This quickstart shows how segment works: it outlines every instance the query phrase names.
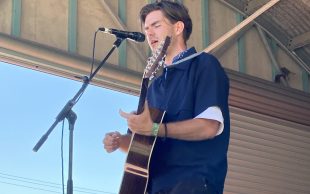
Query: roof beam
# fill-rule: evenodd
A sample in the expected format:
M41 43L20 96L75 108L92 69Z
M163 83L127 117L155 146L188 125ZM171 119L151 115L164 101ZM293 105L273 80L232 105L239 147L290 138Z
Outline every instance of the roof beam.
M267 0L252 0L248 2L247 2L244 8L244 12L249 15L259 8L260 7L267 3L269 1Z
M263 6L248 17L239 24L229 31L222 36L205 49L204 48L204 52L211 53L209 52L214 52L215 48L220 47L226 42L230 40L232 38L239 32L250 25L256 18L262 14L267 10L273 6L281 0L271 0Z
M90 58L75 54L66 52L65 51L16 37L13 37L3 33L0 33L0 60L4 62L21 66L35 70L75 80L82 81L81 77L89 75L91 67L91 58ZM106 63L91 81L91 84L97 85L122 92L137 95L139 92L140 81L143 73L127 69L114 64ZM99 61L95 61L95 69L98 65Z
M310 31L295 37L290 40L289 41L288 45L287 46L289 50L294 50L305 46L310 44Z
M268 35L274 39L279 45L282 49L286 51L287 54L302 68L309 74L310 74L310 68L305 61L306 61L307 55L308 57L307 52L305 52L301 50L289 50L287 46L287 42L288 38L280 32L278 31L273 31L272 32L270 28L266 29L267 23L267 22L266 18L262 18L259 20L260 18L256 19L260 21L258 21L254 20L253 22L257 25L261 27L264 31L268 33ZM229 0L218 0L228 7L229 7L238 12L244 15L246 15L244 12L244 6L241 7L237 5L239 1Z
M278 74L279 73L281 72L280 67L280 66L277 61L274 55L273 54L272 50L269 45L268 43L264 32L260 26L256 26L257 29L263 43L266 49L273 66L274 66ZM289 87L289 85L286 79L283 78L285 77L281 77L280 80L283 85Z

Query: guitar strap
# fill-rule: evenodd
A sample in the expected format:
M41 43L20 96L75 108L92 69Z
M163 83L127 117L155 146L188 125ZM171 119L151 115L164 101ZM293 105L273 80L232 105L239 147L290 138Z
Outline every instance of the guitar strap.
M198 52L200 53L196 53L191 55L176 62L171 65L176 65L183 62L191 59L195 57L196 57L202 53L203 52Z

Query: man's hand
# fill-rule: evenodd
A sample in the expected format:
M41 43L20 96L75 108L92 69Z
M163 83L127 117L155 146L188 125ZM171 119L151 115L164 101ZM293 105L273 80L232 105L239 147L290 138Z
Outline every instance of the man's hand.
M110 153L116 150L120 147L120 143L121 135L120 133L116 131L117 132L111 132L106 134L103 140L104 148L108 153Z
M150 115L150 112L147 101L144 105L144 110L141 114L137 115L132 113L128 113L124 112L121 110L119 112L120 115L127 120L127 123L128 127L132 132L143 135L150 136L152 135L152 130L153 122Z

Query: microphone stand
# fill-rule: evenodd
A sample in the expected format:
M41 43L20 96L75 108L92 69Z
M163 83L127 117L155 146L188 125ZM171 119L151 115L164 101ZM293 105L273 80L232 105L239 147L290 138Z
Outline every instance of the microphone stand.
M113 46L109 52L96 69L90 76L89 78L86 76L83 77L83 84L82 86L73 98L66 103L66 104L57 116L55 121L54 122L48 130L40 139L34 147L32 151L37 152L43 144L47 139L49 135L58 123L66 118L68 120L69 124L69 159L67 188L67 194L73 194L72 168L73 144L73 137L74 125L77 118L77 116L72 110L73 107L77 102L95 75L105 63L106 61L115 49L115 48L120 47L119 46L124 39L125 38L117 37L116 41L113 44Z

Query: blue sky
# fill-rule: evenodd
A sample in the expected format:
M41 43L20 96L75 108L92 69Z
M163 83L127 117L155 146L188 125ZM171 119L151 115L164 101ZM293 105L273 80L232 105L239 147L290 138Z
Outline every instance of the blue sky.
M58 124L38 152L33 152L32 148L53 123L59 112L69 99L73 97L80 88L82 83L75 81L0 62L0 151L1 155L0 164L0 188L1 194L31 194L62 193L61 180L61 139L62 123ZM73 110L77 115L77 120L75 124L73 154L73 177L74 193L117 193L122 176L124 162L127 155L119 151L109 154L104 151L102 141L105 133L116 129L123 133L127 131L126 122L118 114L119 109L129 112L136 109L138 101L138 97L94 86L89 85L79 102L74 106ZM68 125L66 120L64 128L64 180L66 185L68 172L68 141L69 134Z

